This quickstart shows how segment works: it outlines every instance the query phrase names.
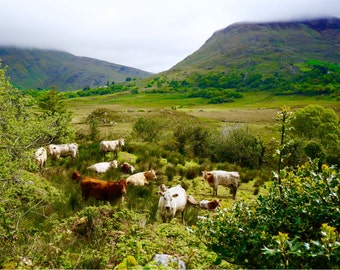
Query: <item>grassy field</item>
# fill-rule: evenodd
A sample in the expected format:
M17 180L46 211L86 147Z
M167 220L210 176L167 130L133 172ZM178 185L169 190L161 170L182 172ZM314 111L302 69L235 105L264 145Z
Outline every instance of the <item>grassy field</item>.
M277 114L283 106L287 106L294 110L301 108L310 104L315 104L333 108L340 116L340 109L339 102L334 99L328 98L293 96L274 96L267 93L260 92L258 93L244 93L244 98L238 99L232 103L213 105L207 104L207 100L200 98L188 98L182 94L139 94L119 93L111 95L79 98L67 100L68 107L73 113L73 122L75 129L83 133L89 132L89 126L87 118L91 113L97 109L104 109L114 113L114 124L103 123L99 123L100 137L114 139L121 137L130 138L133 126L137 119L141 117L147 118L154 117L192 117L212 128L218 128L224 125L245 125L266 142L279 135L275 127L275 118ZM239 191L240 198L254 198L253 194L255 189L253 180L248 183L243 183ZM220 192L221 198L230 197L229 191L222 188ZM232 202L226 199L222 204L226 208ZM211 191L209 187L204 187L204 194L210 194ZM203 191L204 184L198 183L195 186L201 186ZM199 194L195 194L200 199L202 199ZM122 151L120 155L125 154Z
M87 129L86 120L90 113L97 109L107 109L116 112L119 119L122 119L119 124L114 126L115 134L123 136L130 133L134 122L140 117L151 117L160 116L164 110L170 110L178 112L182 112L195 117L208 125L217 126L239 123L247 124L254 132L263 136L265 141L269 140L273 136L274 130L275 117L283 106L287 106L294 110L304 107L311 104L333 108L340 117L340 105L336 98L322 97L286 96L274 96L267 92L243 93L244 97L240 99L236 99L235 102L222 104L208 104L208 100L201 98L188 98L183 94L174 93L164 94L149 94L143 93L139 94L119 93L111 95L86 97L67 100L68 108L73 112L73 119L76 129ZM107 128L112 129L108 126L103 125L101 129L107 133Z

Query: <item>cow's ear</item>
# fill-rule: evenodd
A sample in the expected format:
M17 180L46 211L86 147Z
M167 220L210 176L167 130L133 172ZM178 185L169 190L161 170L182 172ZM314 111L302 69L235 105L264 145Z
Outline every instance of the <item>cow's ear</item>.
M178 198L178 194L173 194L172 197L176 198L177 196Z
M164 192L159 191L156 193L160 196L164 196Z

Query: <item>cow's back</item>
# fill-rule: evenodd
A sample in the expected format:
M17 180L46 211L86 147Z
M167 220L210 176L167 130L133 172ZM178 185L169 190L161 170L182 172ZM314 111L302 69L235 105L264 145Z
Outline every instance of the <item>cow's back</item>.
M100 144L100 151L105 152L111 151L110 150L110 141L101 141Z
M71 143L69 144L58 144L60 145L50 144L49 147L49 151L50 155L54 158L65 157L70 156L74 158L77 156L78 150L78 144L76 143Z
M215 171L211 171L212 175L214 176L215 182L216 183L219 185L227 186L233 184L238 184L239 177L239 173L236 171L229 171L217 170Z
M145 177L144 172L140 172L129 176L128 178L127 176L127 182L132 184L135 185L143 186L148 183L146 178Z
M86 201L89 197L93 197L98 200L106 201L110 201L111 202L116 199L120 198L122 196L126 193L126 189L127 183L125 179L115 182L117 181L106 181L93 178L86 178L81 181L80 185L81 185L83 199Z
M88 169L89 169L98 173L105 173L110 167L110 162L100 162L102 163L97 163L92 165L87 168Z
M124 146L124 140L122 139L118 140L108 141L101 141L100 144L100 151L103 152L117 152L120 148Z

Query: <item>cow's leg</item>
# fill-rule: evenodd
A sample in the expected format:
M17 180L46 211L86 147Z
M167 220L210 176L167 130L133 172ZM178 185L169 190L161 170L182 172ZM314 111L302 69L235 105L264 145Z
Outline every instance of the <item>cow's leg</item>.
M213 190L213 196L217 196L217 187L214 187Z
M238 186L232 185L231 186L233 193L233 199L235 200L236 199L237 187Z
M184 209L182 212L182 222L185 226L184 213Z

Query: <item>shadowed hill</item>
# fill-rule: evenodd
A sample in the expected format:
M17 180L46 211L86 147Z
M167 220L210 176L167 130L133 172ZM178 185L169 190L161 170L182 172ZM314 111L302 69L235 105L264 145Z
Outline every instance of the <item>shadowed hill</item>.
M119 65L86 57L79 57L66 52L51 50L29 49L24 49L9 47L0 47L0 57L3 66L8 65L7 74L11 79L12 84L19 89L48 89L54 85L59 91L81 89L85 87L92 87L103 86L109 83L115 82L116 83L123 82L128 78L142 78L151 75L151 73L130 67Z

